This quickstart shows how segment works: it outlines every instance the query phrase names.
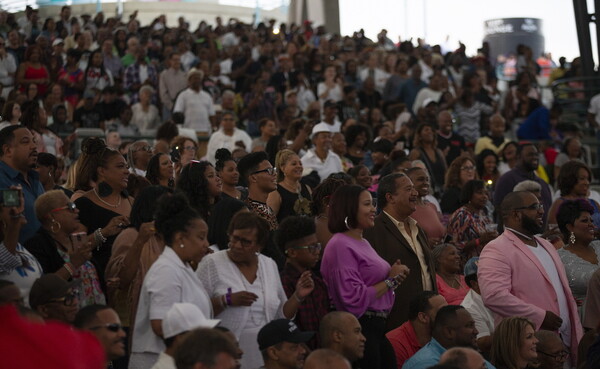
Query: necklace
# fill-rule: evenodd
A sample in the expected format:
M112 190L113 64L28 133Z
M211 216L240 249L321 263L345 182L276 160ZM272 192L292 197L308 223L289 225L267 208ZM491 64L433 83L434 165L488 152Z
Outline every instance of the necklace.
M99 200L104 204L108 206L113 208L117 208L119 207L121 203L122 198L120 195L116 205L111 204L102 199L99 195L96 190L96 188L93 188L94 193Z
M527 240L533 240L533 237L528 236L520 232L508 227L505 227L505 229L507 229L519 236L520 236L526 239Z

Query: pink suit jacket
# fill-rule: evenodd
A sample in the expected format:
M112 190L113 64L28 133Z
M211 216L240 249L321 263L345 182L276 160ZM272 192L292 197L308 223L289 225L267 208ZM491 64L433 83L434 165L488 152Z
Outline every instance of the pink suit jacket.
M539 329L544 319L546 311L551 311L560 316L557 296L549 277L539 260L517 236L507 229L502 235L487 244L481 253L478 266L478 279L484 304L493 312L496 326L504 317L521 316L530 319L535 325ZM536 237L538 245L545 248L550 255L557 269L567 300L571 325L571 341L570 348L573 358L577 351L578 343L583 334L575 302L570 289L564 267L554 247L546 240Z

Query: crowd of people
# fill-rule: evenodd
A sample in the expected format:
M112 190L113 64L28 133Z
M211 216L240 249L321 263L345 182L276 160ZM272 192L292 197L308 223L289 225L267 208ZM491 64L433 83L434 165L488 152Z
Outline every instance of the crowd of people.
M148 25L141 25L135 13L125 19L71 15L70 6L63 6L58 17L40 21L37 10L28 7L22 17L0 11L0 70L2 122L0 126L0 303L1 341L7 350L37 350L41 336L71 347L60 359L78 361L78 367L264 369L597 368L600 364L600 242L600 195L591 189L592 173L580 136L600 115L592 99L588 121L576 126L562 124L560 106L544 106L530 49L520 44L516 51L518 75L506 91L499 91L488 44L468 58L464 44L449 52L422 40L393 43L384 30L372 41L361 30L348 37L329 33L323 26L265 23L252 26L236 20L200 23L194 31L182 16L174 27L161 15ZM553 79L580 75L578 58L567 68L563 59L551 74ZM14 360L15 365L46 357L32 351ZM79 137L85 128L101 133L93 137Z

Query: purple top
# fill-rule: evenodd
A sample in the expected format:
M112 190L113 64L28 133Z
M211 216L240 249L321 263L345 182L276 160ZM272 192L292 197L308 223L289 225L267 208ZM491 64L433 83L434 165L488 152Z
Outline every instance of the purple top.
M394 292L390 290L379 298L376 297L376 290L373 286L387 278L391 266L385 260L380 257L366 240L359 241L342 233L335 233L327 244L323 256L321 266L321 272L331 299L337 310L349 312L358 317L362 316L366 310L377 311L390 311L394 302Z

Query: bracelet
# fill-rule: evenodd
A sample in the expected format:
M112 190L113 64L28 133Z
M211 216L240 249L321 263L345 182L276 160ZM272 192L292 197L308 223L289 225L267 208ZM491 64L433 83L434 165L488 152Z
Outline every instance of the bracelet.
M225 295L226 300L226 304L229 306L232 306L232 289L228 287L227 292Z
M74 273L74 269L75 269L71 262L63 264L64 269L73 277Z
M97 249L99 249L99 246L107 241L107 238L102 234L101 229L102 228L98 228L98 229L94 231L94 234L96 242L98 245Z
M389 289L394 290L398 287L398 283L395 278L387 278L389 279L385 279L384 282L388 288Z
M299 298L296 293L295 291L293 294L293 295L297 302L301 304L301 302L302 304L304 300Z

